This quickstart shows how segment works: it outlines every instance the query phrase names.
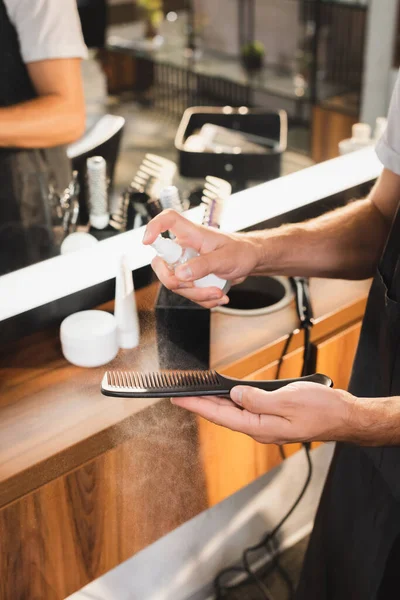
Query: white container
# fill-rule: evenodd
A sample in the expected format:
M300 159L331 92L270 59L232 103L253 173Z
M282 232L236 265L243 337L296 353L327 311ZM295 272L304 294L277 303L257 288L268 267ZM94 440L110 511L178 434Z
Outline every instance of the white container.
M373 138L371 138L371 128L369 124L363 123L355 123L352 128L352 137L339 142L339 154L343 155L374 145L375 142Z
M62 351L65 358L71 363L80 367L98 367L106 364L116 357L119 349L117 335L117 323L115 317L107 312L95 310L89 310L76 313L66 318L62 323L60 329L60 336Z
M78 251L95 246L98 242L97 238L90 234L86 232L71 232L63 241L60 248L60 253L63 255L73 252Z
M121 261L116 279L115 308L114 312L117 325L117 332L118 344L121 349L131 349L139 346L140 340L140 326L135 297L132 272L129 266L129 262L127 257L123 256Z

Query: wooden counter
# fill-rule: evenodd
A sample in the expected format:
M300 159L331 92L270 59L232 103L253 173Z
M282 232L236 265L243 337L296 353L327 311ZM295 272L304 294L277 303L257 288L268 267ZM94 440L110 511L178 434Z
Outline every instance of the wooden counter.
M0 352L0 600L61 600L208 507L232 493L279 462L279 455L275 447L261 446L249 438L206 423L171 405L168 401L111 399L100 395L100 384L104 369L80 369L69 364L62 358L57 331L48 331L26 339ZM297 324L295 309L292 305L282 311L261 317L235 317L213 312L211 332L211 362L213 367L238 377L266 375L272 376L287 335ZM345 282L313 280L311 290L316 318L312 340L329 372L341 385L348 376L370 282ZM121 352L110 368L156 370L158 365L153 308L157 287L153 285L137 293L142 332L140 349ZM330 344L331 339L352 340L344 371L328 363L326 356L335 355ZM302 344L301 335L295 335L282 372L283 377L298 366ZM348 330L350 337L341 335Z

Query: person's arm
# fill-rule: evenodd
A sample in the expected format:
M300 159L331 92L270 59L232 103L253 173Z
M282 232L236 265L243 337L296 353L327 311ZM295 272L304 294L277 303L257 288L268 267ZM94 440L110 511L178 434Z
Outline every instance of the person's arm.
M177 268L175 274L171 273L162 260L157 257L153 262L153 267L159 278L166 287L208 308L229 301L218 288L200 289L193 287L193 281L211 273L234 282L254 273L329 277L355 279L367 278L373 274L389 231L400 197L400 176L385 169L367 199L358 201L305 223L283 226L279 228L247 234L227 234L195 225L173 211L166 211L148 223L144 240L145 244L151 243L162 231L171 230L182 245L192 247L199 252L200 256Z
M239 385L231 391L231 400L213 397L172 398L172 403L193 412L214 423L248 435L261 443L282 444L296 442L329 441L339 441L366 446L400 446L400 397L372 399L368 398L357 398L342 390L329 389L317 384L299 382L291 384L275 392L267 392L254 388Z
M263 253L255 271L256 273L310 276L350 279L364 279L373 275L391 226L400 198L400 177L389 170L385 169L367 198L353 203L305 223L301 223L250 235L261 244Z
M28 71L38 97L32 100L8 107L0 108L0 146L5 147L34 148L50 147L69 143L76 140L83 134L85 126L85 113L84 98L81 71L81 60L77 58L62 58L64 59L43 60L27 64Z

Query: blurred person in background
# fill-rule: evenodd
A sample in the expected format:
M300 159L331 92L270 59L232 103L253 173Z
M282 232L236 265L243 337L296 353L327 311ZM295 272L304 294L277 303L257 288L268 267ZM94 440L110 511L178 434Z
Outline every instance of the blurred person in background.
M51 187L61 193L71 181L71 169L65 146L81 137L85 128L85 114L83 89L81 73L81 60L86 57L87 51L84 43L75 0L0 0L0 247L0 274L41 258L41 243L46 247L45 225L49 225L48 193ZM3 259L6 251L9 258Z
M107 20L107 4L106 0L77 0L78 9L85 43L88 48L100 50L104 49L106 36Z

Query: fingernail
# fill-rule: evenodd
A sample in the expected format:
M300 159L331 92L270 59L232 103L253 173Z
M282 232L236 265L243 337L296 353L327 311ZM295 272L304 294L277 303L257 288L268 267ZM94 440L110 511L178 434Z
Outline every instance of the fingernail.
M175 273L178 279L184 280L188 280L192 278L192 271L190 267L186 265L177 268Z
M225 295L225 297L223 297L219 303L220 306L225 305L229 303L229 297L228 299Z
M146 228L142 242L145 243L148 241L149 237L149 233Z
M230 395L232 400L237 404L241 406L242 404L243 391L242 388L238 387L236 387L232 389Z

